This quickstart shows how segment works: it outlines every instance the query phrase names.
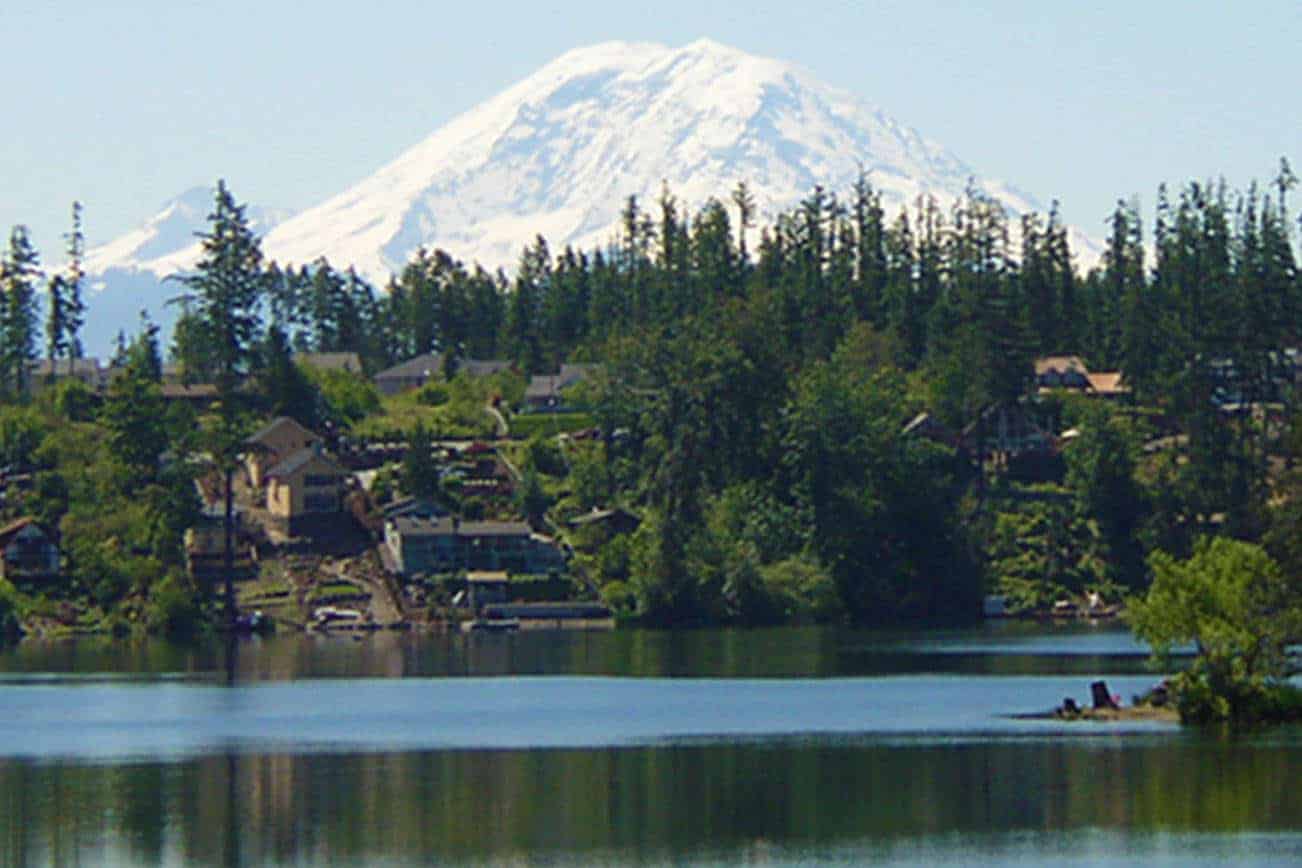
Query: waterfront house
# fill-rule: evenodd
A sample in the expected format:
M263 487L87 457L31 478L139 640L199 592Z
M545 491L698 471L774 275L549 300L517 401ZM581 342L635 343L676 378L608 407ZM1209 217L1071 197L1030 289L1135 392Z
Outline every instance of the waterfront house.
M28 582L42 580L56 576L59 571L59 549L51 536L31 517L24 517L11 522L0 529L0 577L13 582Z
M254 487L261 488L264 484L267 471L293 454L320 444L320 437L290 417L283 416L274 419L246 440L248 450L245 461L250 481Z
M266 487L266 508L273 520L284 530L292 534L297 532L312 517L339 513L342 509L344 484L348 472L331 458L320 451L319 444L314 443L291 454L265 471Z
M220 473L214 472L195 480L195 486L201 505L196 523L184 532L184 546L187 565L190 575L201 581L219 581L224 579L225 529L225 506L223 477ZM246 523L244 510L237 502L233 504L233 555L237 578L247 578L256 574L257 567L255 562L251 530Z
M564 556L552 540L533 531L527 523L496 521L463 522L451 517L428 518L400 516L385 521L385 542L396 570L405 576L462 571L504 571L538 574L564 567Z

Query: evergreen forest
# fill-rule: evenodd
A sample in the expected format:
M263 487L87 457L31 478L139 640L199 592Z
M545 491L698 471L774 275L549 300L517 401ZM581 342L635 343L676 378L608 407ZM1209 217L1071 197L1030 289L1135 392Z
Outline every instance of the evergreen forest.
M22 227L13 229L0 271L0 464L33 474L31 490L5 500L8 517L31 513L62 536L70 586L102 607L164 622L186 614L208 590L192 588L182 569L180 535L197 517L193 478L234 469L242 439L261 419L287 413L347 444L400 437L415 455L395 470L392 486L437 497L468 514L484 509L442 482L426 460L431 439L481 434L483 404L503 396L526 477L514 508L553 528L598 508L621 508L641 519L633 534L570 533L585 591L644 624L961 621L979 618L984 595L1003 594L1014 608L1039 608L1092 594L1114 603L1148 586L1153 564L1191 557L1202 538L1229 538L1260 547L1295 584L1302 573L1299 383L1302 311L1290 169L1284 162L1269 183L1235 191L1216 181L1159 189L1146 227L1137 201L1119 201L1106 223L1105 250L1097 266L1082 271L1057 208L1011 221L1001 205L974 189L947 210L928 198L889 218L867 176L847 192L817 189L770 225L758 226L755 203L744 183L691 211L667 189L655 203L626 200L618 236L600 250L553 250L541 235L525 248L512 274L463 263L443 250L424 250L381 288L323 260L295 269L265 261L234 194L220 184L198 267L175 281L179 320L167 347L148 318L118 342L113 379L100 395L70 379L41 390L25 374L35 359L74 370L83 311L81 207L74 208L65 267L47 276ZM298 352L357 352L368 376L425 352L443 353L443 378L412 396L381 397L366 376L309 372L292 361ZM525 378L584 361L600 367L566 397L576 412L536 418L515 409ZM1076 356L1094 371L1121 371L1126 392L1115 399L1037 387L1035 361L1046 356ZM219 401L207 414L161 400L163 361L180 363L189 382L215 385ZM1000 423L1013 416L1049 435L1041 450L1010 449ZM458 370L466 360L509 359L514 371L479 381Z

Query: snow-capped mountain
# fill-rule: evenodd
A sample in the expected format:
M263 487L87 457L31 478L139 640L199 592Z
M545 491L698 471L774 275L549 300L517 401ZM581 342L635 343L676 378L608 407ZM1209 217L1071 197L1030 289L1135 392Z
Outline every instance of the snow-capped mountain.
M161 211L139 228L108 243L88 251L85 264L86 271L91 274L103 274L113 269L132 268L165 276L190 268L199 257L200 245L197 234L207 229L207 218L214 206L216 188L209 186L199 186L190 189L164 205ZM263 235L289 216L289 212L272 210L251 204L245 207L251 228Z
M443 248L466 261L511 268L524 245L541 233L555 251L568 244L585 249L615 240L621 208L630 194L652 209L664 185L692 212L711 196L725 198L739 181L746 181L756 201L761 226L820 186L847 195L862 168L891 212L930 193L946 208L971 183L1000 200L1014 215L1044 207L1030 196L998 181L986 179L938 145L856 96L825 86L795 66L702 40L678 49L653 44L609 43L569 52L487 102L457 118L357 185L280 223L265 215L263 253L282 264L306 264L324 256L337 267L352 266L380 287L422 246ZM102 277L103 297L115 293L121 276L145 277L182 271L197 258L193 238L211 204L211 193L189 192L135 232L91 252L89 270ZM1087 263L1098 255L1094 242L1075 232L1074 248Z
M106 354L119 331L130 333L137 329L141 312L146 310L154 322L169 328L176 315L166 304L166 300L183 292L181 286L164 284L166 277L189 270L200 257L200 243L196 235L207 228L207 218L215 203L215 187L198 186L190 189L165 204L159 212L140 227L110 242L87 251L84 264L88 291L85 297L88 308L82 339L89 354ZM290 213L247 204L246 213L251 227L258 233L266 233Z

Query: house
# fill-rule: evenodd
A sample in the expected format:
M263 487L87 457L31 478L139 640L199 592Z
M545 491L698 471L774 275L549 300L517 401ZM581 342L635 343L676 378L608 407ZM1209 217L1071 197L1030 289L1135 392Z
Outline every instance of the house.
M30 517L23 517L0 528L0 577L15 582L26 582L51 578L59 573L59 549L53 539Z
M1041 357L1035 360L1034 365L1036 386L1042 391L1064 389L1072 391L1085 392L1090 388L1088 368L1078 356L1071 355Z
M266 508L275 523L291 534L298 532L310 517L339 513L342 509L344 486L348 474L345 469L313 444L293 453L265 471L266 491Z
M225 573L225 509L224 486L221 474L215 472L194 481L201 505L197 522L184 533L184 545L187 567L192 577L205 581L223 580ZM253 553L253 541L244 517L244 511L237 503L233 503L233 555L237 578L248 578L257 573Z
M556 411L564 408L562 391L588 378L600 366L595 364L563 364L557 374L532 376L523 397L525 406L535 411Z
M321 440L317 435L290 417L281 416L273 420L244 441L249 450L245 462L252 486L259 488L263 486L268 469L300 451L320 445Z
M964 428L960 435L965 446L976 449L978 455L987 454L1014 456L1029 453L1052 453L1056 447L1056 438L1053 432L1047 429L1033 408L1024 403L1000 402L989 406Z
M459 563L456 534L455 519L447 517L435 518L426 518L415 516L397 516L385 519L384 532L384 542L390 553L397 572L405 576L455 571Z
M71 378L78 380L90 390L97 391L104 385L105 375L97 358L89 357L74 359L71 363L65 359L54 360L44 359L29 361L27 369L29 387L35 391Z
M421 387L432 381L444 379L445 361L443 353L426 353L392 367L375 375L374 381L378 390L384 395L393 395ZM453 361L452 367L455 372L474 377L488 376L510 369L511 365L508 361L463 359Z
M352 352L319 352L317 353L295 353L292 358L293 362L299 366L312 368L323 371L339 371L362 375L363 370L359 354Z
M1116 371L1092 373L1077 355L1043 357L1035 361L1035 380L1038 390L1043 393L1055 390L1064 390L1107 399L1114 399L1129 395L1130 389L1124 384L1122 372Z
M1125 384L1122 372L1113 372L1088 373L1089 387L1089 393L1105 399L1115 399L1128 396L1131 392L1130 387Z
M406 576L458 571L509 571L521 573L544 573L564 567L564 555L551 539L533 532L527 523L494 521L464 522L448 517L432 519L400 515L385 522L385 541L397 571Z

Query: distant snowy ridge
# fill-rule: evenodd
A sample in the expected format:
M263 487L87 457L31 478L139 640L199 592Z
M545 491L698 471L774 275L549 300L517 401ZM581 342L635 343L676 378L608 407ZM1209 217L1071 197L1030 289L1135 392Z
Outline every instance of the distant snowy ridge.
M456 118L363 181L320 204L285 220L259 213L267 259L303 266L323 256L338 268L352 267L380 287L422 247L442 247L461 259L491 268L515 266L524 245L541 233L556 251L569 244L585 250L616 239L620 212L629 195L635 195L650 212L665 185L689 214L713 196L724 200L739 181L746 181L757 204L757 225L764 226L818 187L845 196L863 169L891 215L929 194L947 209L970 184L1001 201L1013 217L1045 206L1006 183L983 178L952 154L860 98L822 84L792 64L750 55L706 39L677 49L653 44L612 42L568 52L499 95ZM201 228L212 198L191 190L140 229L91 252L87 270L102 277L101 301L116 293L114 275L131 275L145 296L142 280L191 268L198 252L193 233ZM1077 231L1071 239L1079 261L1090 265L1098 256L1098 244Z
M99 275L114 269L131 269L150 272L163 276L190 269L199 258L200 244L197 234L207 229L207 218L215 203L215 188L208 186L193 187L164 205L161 211L140 227L112 241L88 251L85 263L87 274ZM246 206L246 215L255 231L265 233L289 216L291 212L275 211L250 204Z

